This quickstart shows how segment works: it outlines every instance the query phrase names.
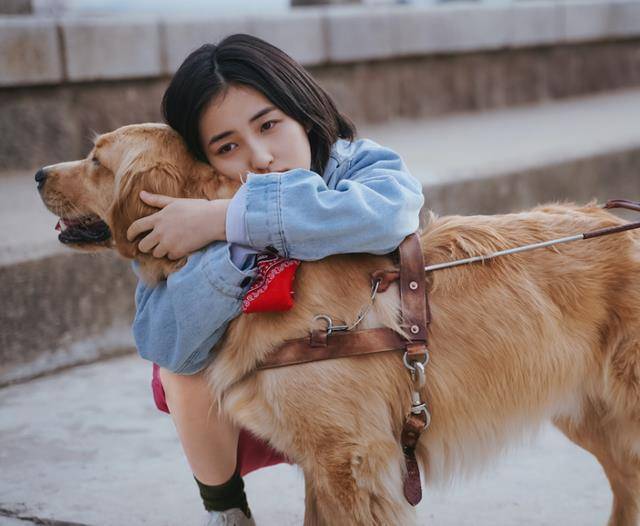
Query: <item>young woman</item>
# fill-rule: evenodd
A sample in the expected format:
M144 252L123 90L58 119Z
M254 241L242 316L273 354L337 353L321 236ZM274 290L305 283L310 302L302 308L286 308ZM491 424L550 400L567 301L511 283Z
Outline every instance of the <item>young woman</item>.
M216 45L206 44L188 56L174 76L163 98L163 113L168 124L181 134L192 153L223 176L244 183L232 199L213 200L185 199L142 193L140 199L161 210L132 224L127 235L132 240L146 232L138 244L141 251L176 259L189 254L188 264L153 289L140 282L136 292L137 314L132 328L140 355L159 366L158 396L164 395L208 513L206 525L254 525L246 499L241 473L282 460L265 445L245 437L245 447L252 458L252 467L238 465L239 430L218 414L201 371L216 357L210 350L222 336L229 322L241 312L242 300L256 276L256 254L266 251L288 259L317 260L333 254L359 252L381 254L393 251L407 235L417 230L423 198L421 186L408 172L398 154L369 140L355 140L355 126L337 110L332 100L303 67L278 48L250 35L231 35Z

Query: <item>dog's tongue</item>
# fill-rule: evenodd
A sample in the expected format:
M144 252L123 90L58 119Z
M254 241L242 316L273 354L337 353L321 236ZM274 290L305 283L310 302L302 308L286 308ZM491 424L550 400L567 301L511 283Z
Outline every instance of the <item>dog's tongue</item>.
M66 228L77 226L82 224L82 220L80 219L76 219L60 218L57 223L55 227L55 230L59 231L63 231L63 226Z

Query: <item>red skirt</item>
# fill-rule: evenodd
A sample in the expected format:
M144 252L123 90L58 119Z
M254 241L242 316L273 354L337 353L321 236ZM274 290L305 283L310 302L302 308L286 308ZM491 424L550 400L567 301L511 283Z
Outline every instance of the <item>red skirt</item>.
M241 476L243 476L258 469L282 463L290 463L284 455L274 449L266 442L256 437L246 430L240 429L237 456L237 467ZM159 366L154 363L153 368L152 380L151 384L155 403L157 408L162 411L168 413L170 412L166 402L165 394L159 374Z

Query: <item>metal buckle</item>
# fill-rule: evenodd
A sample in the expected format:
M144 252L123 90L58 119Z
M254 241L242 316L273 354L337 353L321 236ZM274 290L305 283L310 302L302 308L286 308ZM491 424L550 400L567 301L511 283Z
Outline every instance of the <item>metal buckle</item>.
M364 318L367 315L371 308L375 299L381 280L379 277L378 279L372 280L372 288L370 300L367 306L359 314L355 322L351 325L334 325L331 317L325 314L321 314L314 316L313 320L322 319L327 322L327 335L329 335L333 332L348 331L353 330Z
M314 316L313 321L320 319L324 319L327 323L327 335L331 335L332 332L336 331L344 331L348 329L348 325L333 325L332 317L322 314Z

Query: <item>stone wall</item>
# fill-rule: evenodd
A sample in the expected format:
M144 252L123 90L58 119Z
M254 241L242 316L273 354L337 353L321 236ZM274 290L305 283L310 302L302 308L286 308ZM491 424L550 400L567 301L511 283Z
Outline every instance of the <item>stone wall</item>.
M27 14L32 13L33 9L32 0L3 0L0 3L0 15L4 15L7 14L11 15L20 14Z
M246 31L275 43L308 67L335 98L339 106L357 122L380 122L400 116L422 117L458 111L483 110L640 85L640 3L632 0L563 2L539 1L500 5L472 5L297 8L288 13L249 17L195 18L191 17L81 18L59 20L27 17L0 17L0 164L5 170L26 169L83 156L89 147L92 131L103 132L128 123L159 120L159 101L169 78L187 54L204 42L216 41L227 34Z

